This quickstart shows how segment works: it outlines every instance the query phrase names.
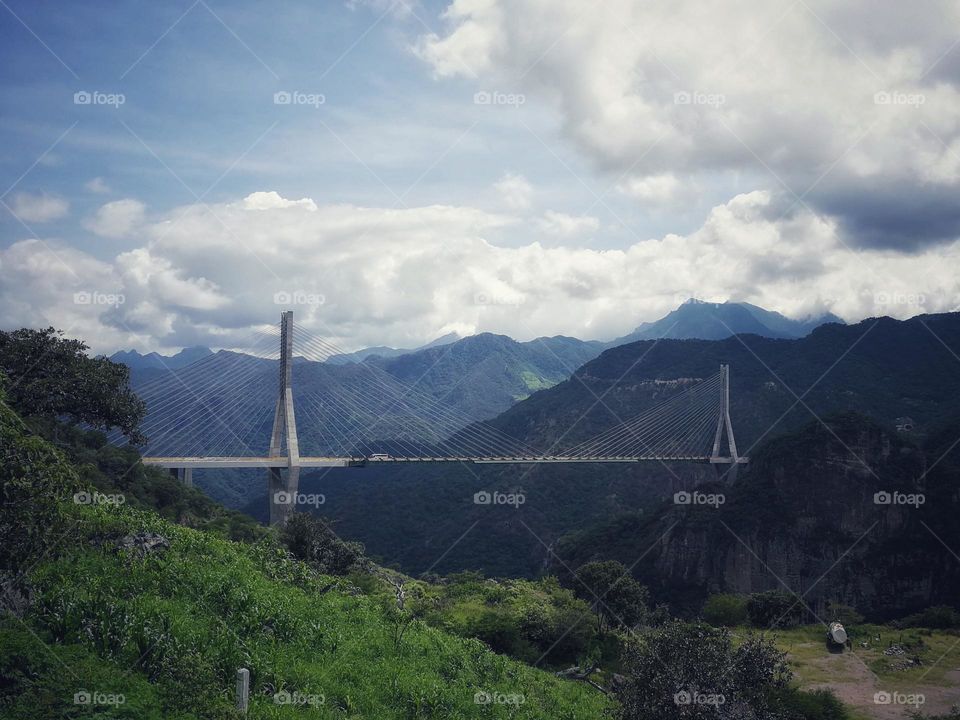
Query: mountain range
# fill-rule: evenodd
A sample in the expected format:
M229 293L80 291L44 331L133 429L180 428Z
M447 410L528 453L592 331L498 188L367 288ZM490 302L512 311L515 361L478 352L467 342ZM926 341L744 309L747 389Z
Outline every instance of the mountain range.
M485 333L463 338L451 333L413 351L380 346L332 356L326 364L344 367L359 363L369 363L396 379L451 406L467 418L479 420L492 418L535 392L552 386L568 378L575 370L607 349L640 339L661 338L695 338L716 339L734 334L751 333L773 338L801 337L820 324L841 321L831 315L800 322L746 303L712 304L691 300L656 322L643 324L629 335L610 342L587 341L565 336L546 337L520 342L503 335ZM115 353L110 359L130 366L135 387L142 386L167 371L180 369L211 354L209 348L193 347L171 356L154 353L143 355L133 350Z
M960 579L936 534L950 547L960 546L960 534L944 510L960 499L960 474L956 441L960 434L960 314L919 316L905 322L876 317L851 326L826 325L796 340L741 336L719 340L646 340L609 349L579 368L572 377L513 406L488 424L536 448L546 449L563 436L572 444L634 416L683 386L670 381L710 377L722 362L731 366L731 414L740 451L754 458L731 488L721 484L710 466L688 464L376 467L303 473L300 491L325 494L326 502L317 509L346 537L364 542L370 552L408 572L479 570L491 575L535 575L547 568L557 573L591 559L619 558L629 567L643 554L635 572L645 581L695 605L709 592L769 590L779 584L764 565L803 591L864 534L850 561L871 565L877 578L892 578L905 566L913 570L890 587L855 585L856 572L838 573L809 596L813 604L840 599L868 610L882 606L904 610L938 602L960 587ZM687 514L670 501L674 493L697 487L730 494L723 514L697 508ZM911 508L875 506L872 496L879 491L926 492L938 501L911 515ZM473 494L481 490L523 493L526 502L515 508L474 504ZM263 488L245 510L262 518L267 506ZM898 420L908 415L913 421L911 430L897 430Z

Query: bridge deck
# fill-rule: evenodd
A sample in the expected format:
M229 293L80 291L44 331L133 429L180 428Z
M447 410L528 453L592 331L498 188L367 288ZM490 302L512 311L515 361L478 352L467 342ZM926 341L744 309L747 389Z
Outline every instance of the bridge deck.
M332 467L355 467L380 464L431 463L519 464L605 463L670 462L699 462L716 464L747 463L749 458L742 457L738 458L701 456L646 456L642 457L582 456L476 457L455 457L299 457L297 466L307 468ZM146 457L142 458L143 464L166 468L200 468L204 469L221 468L228 469L251 468L288 468L290 464L286 456L272 457Z

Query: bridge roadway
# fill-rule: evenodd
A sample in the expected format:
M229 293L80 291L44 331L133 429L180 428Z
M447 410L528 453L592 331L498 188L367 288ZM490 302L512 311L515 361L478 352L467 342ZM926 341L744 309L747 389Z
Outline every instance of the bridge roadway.
M535 464L592 463L685 462L699 462L715 464L745 464L749 460L745 457L677 456L534 456L486 457L461 456L451 457L315 457L303 456L298 458L297 466L304 468L333 467L359 467L380 464L467 462L477 464ZM233 469L246 468L290 468L288 456L269 457L146 457L142 458L143 464L166 468L210 469L215 468Z

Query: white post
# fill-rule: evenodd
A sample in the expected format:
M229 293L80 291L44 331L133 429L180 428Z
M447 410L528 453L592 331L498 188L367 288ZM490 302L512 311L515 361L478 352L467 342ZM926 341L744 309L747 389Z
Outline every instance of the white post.
M248 710L249 700L249 669L242 668L237 670L236 685L236 705L241 714L246 714Z

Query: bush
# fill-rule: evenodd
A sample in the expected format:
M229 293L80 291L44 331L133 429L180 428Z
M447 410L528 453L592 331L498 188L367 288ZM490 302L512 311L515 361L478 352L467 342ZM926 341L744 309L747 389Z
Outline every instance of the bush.
M843 704L828 690L819 690L808 692L793 688L786 688L774 692L771 697L771 708L777 712L786 720L847 720L851 717Z
M704 620L712 625L730 627L745 624L748 618L747 605L747 596L732 594L714 594L709 597L704 605L701 613Z
M923 627L937 629L947 629L960 628L960 614L953 607L941 605L942 606L934 606L909 616L902 621L902 624L907 627Z
M851 606L838 603L828 603L827 610L830 620L839 622L845 626L850 626L860 624L864 621L864 616Z
M795 596L779 591L767 591L765 592L752 594L747 601L747 610L750 621L754 626L762 628L770 628L775 626L784 627L800 624L803 609L803 605Z
M342 541L324 521L306 513L292 513L280 531L280 540L296 558L306 561L321 573L333 575L345 575L366 566L368 562L364 555L364 547L361 543Z
M770 641L752 636L734 648L729 631L700 623L687 624L676 621L649 632L644 637L629 643L624 654L622 671L627 679L616 686L616 694L621 703L623 720L658 720L681 717L699 720L723 716L745 720L772 720L776 715L769 710L768 696L775 691L785 689L790 679L790 672L783 655Z

